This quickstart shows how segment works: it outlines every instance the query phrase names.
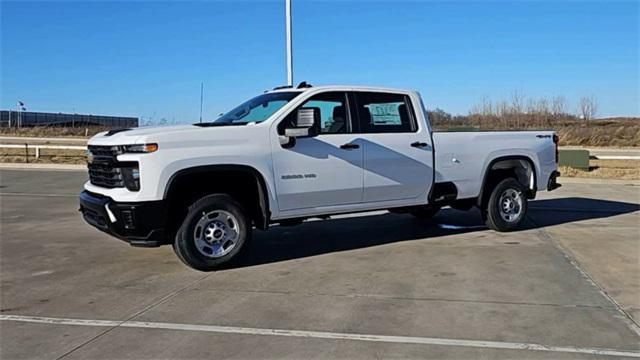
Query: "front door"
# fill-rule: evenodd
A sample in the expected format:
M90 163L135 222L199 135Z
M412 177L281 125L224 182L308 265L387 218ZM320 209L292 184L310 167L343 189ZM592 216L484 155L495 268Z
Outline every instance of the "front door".
M351 120L346 94L342 92L329 92L313 95L299 107L314 107L320 111L320 127L318 136L309 138L295 138L293 145L282 146L278 143L272 146L274 172L277 196L280 211L319 208L328 206L358 204L362 201L363 185L363 148L361 140L351 130ZM297 108L278 125L278 131L280 135L284 134L284 128L291 123L296 113Z

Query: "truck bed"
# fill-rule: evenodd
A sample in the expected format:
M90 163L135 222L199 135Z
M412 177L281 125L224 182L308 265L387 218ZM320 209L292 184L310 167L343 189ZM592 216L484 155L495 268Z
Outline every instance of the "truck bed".
M467 132L434 132L433 137L435 153L435 182L453 182L458 189L458 199L477 197L482 186L482 179L486 169L495 159L521 157L531 159L534 164L539 164L535 170L537 190L546 189L547 180L555 167L553 131L471 131Z

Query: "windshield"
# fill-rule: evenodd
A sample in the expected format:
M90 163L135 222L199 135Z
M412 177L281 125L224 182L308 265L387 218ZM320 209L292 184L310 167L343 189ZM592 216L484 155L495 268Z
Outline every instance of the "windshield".
M245 102L228 112L209 124L215 125L246 124L252 122L261 122L265 120L287 103L301 93L299 92L276 92L259 95Z

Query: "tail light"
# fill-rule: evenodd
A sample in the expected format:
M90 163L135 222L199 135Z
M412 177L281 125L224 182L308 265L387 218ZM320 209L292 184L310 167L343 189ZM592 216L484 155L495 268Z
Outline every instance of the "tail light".
M558 135L554 133L553 136L553 141L555 145L555 162L558 163L559 161L559 152L558 147L559 139Z

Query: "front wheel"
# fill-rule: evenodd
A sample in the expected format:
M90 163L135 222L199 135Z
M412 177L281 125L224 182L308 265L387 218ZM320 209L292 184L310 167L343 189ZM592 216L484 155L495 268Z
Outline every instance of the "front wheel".
M237 259L247 246L251 236L251 226L241 205L230 196L223 194L216 194L203 197L190 206L188 213L176 235L174 249L179 259L192 268L203 271L210 271L228 264Z
M494 188L489 199L486 210L486 225L491 229L502 232L512 231L520 226L525 218L528 207L527 200L524 187L514 178L507 178L498 183Z

